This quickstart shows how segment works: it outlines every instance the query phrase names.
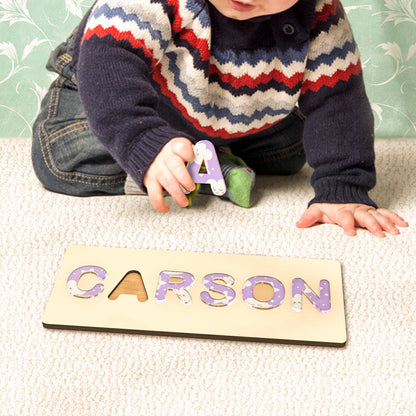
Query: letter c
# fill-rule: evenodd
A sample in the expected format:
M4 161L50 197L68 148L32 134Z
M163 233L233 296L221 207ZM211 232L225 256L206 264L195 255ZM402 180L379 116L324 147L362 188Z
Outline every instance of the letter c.
M106 270L100 267L96 266L83 266L74 270L70 275L67 280L67 289L70 294L76 297L83 298L89 298L96 297L100 295L104 289L104 284L97 284L89 290L84 290L79 288L78 284L80 279L84 274L91 273L95 274L101 281L105 280L107 276Z

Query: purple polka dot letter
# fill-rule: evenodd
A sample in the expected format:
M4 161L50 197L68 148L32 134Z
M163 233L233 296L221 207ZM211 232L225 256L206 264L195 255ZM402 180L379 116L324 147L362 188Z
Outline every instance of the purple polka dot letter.
M188 164L187 168L194 183L209 184L214 195L222 196L226 191L226 187L225 183L215 149L212 143L206 140L202 140L195 144L194 149L195 159Z

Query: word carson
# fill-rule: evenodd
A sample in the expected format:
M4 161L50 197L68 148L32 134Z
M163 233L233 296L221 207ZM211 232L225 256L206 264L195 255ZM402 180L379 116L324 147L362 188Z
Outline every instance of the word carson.
M274 309L281 305L285 297L285 288L282 282L273 277L265 276L255 276L247 279L244 283L242 289L242 299L248 306L258 309ZM220 273L211 273L203 277L203 287L207 290L200 292L200 299L206 305L214 307L225 307L231 305L236 300L236 293L232 286L235 284L235 280L231 275ZM159 303L165 302L168 291L174 291L181 303L188 305L192 303L192 297L189 291L194 284L195 278L191 273L174 271L161 271L155 293L155 300ZM303 295L307 298L320 313L327 313L331 310L330 291L330 283L326 280L320 280L320 292L319 297L302 278L293 278L292 283L292 309L297 312L301 312ZM93 298L101 295L105 286L101 283L95 284L91 289L82 289L79 284L81 277L87 274L94 274L98 280L103 281L107 278L106 270L97 266L82 266L73 271L67 279L67 291L73 296L86 299ZM122 294L135 295L139 302L148 302L148 295L141 274L137 271L129 271L107 297L111 300L115 300ZM257 289L262 286L267 288L266 297Z

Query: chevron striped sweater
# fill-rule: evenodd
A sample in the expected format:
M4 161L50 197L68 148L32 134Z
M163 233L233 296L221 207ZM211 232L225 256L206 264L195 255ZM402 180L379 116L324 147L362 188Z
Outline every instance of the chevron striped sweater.
M302 0L285 12L244 21L233 20L222 16L207 0L98 0L80 26L74 56L74 64L81 98L92 131L105 145L118 163L143 187L144 174L161 148L174 137L183 136L195 141L207 139L218 145L249 139L251 134L272 128L298 105L306 118L303 140L308 162L314 170L312 182L316 194L311 202L354 202L375 205L367 195L375 183L373 140L373 118L363 83L359 52L343 9L338 0Z

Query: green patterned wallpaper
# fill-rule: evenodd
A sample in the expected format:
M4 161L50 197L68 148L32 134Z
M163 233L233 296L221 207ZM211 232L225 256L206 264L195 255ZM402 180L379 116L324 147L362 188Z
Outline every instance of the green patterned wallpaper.
M38 111L40 102L53 76L44 69L47 58L51 49L66 37L94 0L0 0L0 118L1 126L0 137L31 137L31 125ZM343 3L352 24L355 36L360 46L367 88L375 116L377 137L416 137L416 0L344 0Z

